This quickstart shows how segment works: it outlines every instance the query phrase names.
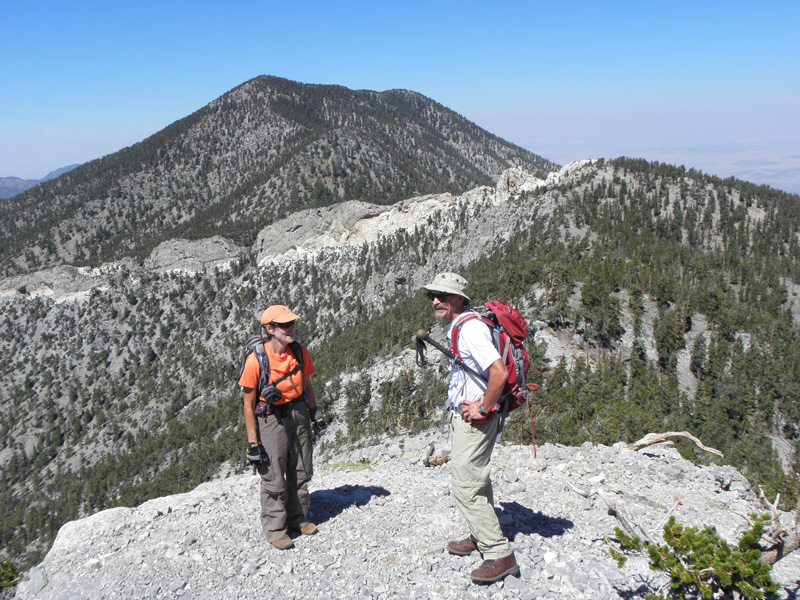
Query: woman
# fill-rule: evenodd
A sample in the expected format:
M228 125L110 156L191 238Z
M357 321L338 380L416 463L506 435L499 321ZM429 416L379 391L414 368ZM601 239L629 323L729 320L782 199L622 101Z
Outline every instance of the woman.
M289 549L294 545L288 531L297 531L306 535L314 535L318 528L308 520L309 496L307 485L313 474L310 414L316 416L317 405L310 377L315 370L307 349L294 340L296 315L283 305L272 305L261 315L261 325L264 332L266 356L269 370L269 385L259 390L259 376L261 367L255 351L247 357L239 383L243 392L245 423L248 437L247 458L254 463L261 477L261 524L268 541L278 549Z

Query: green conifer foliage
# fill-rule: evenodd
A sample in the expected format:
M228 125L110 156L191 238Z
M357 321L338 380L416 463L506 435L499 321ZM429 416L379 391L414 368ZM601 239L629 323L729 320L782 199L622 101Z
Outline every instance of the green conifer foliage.
M718 536L712 526L700 530L696 527L685 527L676 522L674 517L670 517L664 528L664 545L644 543L635 536L629 536L619 528L614 529L620 547L609 546L610 552L621 568L626 560L625 552L639 552L646 550L650 558L650 569L669 573L671 589L667 594L658 593L645 595L646 600L664 600L668 598L684 600L691 598L716 598L721 593L728 597L737 597L758 600L779 590L779 585L773 582L770 575L771 566L760 561L761 551L758 542L765 523L769 516L755 517L753 527L745 532L737 545L732 546Z
M0 588L13 586L17 583L19 576L17 571L14 565L8 557L0 562Z

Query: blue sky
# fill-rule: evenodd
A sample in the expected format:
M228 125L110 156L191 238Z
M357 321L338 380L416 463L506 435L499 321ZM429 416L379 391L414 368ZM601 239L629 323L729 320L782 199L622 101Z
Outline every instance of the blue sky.
M800 194L800 1L773 2L613 2L434 2L347 2L208 2L204 1L70 2L0 0L0 176L40 178L56 168L97 158L134 143L198 109L243 82L264 73L307 83L339 84L355 89L411 89L434 99L495 134L561 164L581 158L631 156L693 167L724 177L732 175Z

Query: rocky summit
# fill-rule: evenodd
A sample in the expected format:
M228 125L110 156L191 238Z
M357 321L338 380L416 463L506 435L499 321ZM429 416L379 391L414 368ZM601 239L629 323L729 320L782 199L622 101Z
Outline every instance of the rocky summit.
M448 540L464 538L468 533L451 497L449 463L428 458L448 456L448 436L430 432L410 438L389 438L376 445L320 456L311 486L311 519L320 526L318 535L295 538L295 549L280 551L268 546L259 528L258 478L250 474L227 474L184 494L154 499L137 507L109 509L63 526L44 562L29 571L15 593L19 600L143 598L225 599L262 597L375 599L384 598L638 599L669 584L664 573L650 571L646 558L633 555L621 570L610 556L604 538L612 535L617 524L596 492L602 492L653 535L658 534L669 513L681 524L702 527L713 525L724 539L735 542L746 527L744 515L767 512L745 478L730 466L699 466L683 459L669 443L634 451L622 442L611 447L586 443L578 448L546 444L540 447L498 446L492 459L496 508L505 534L512 539L521 573L491 585L473 585L468 575L481 558L452 556L443 549ZM800 585L800 555L795 552L773 566L773 578L782 585L777 597L794 598Z

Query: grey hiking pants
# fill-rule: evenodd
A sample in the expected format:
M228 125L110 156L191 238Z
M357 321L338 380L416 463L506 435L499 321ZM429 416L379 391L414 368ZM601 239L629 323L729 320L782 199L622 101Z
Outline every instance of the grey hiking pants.
M499 418L496 417L481 425L472 425L454 414L450 421L452 448L450 459L453 494L456 505L467 523L470 533L484 559L499 559L511 554L512 548L507 538L503 536L494 507L493 491L491 479L491 455L495 444Z
M273 542L288 535L288 529L296 529L308 522L309 504L309 494L307 485L313 475L312 454L312 436L307 406L302 396L290 403L273 408L273 414L257 417L259 439L269 456L269 465L259 465L261 508L261 525L267 540Z

